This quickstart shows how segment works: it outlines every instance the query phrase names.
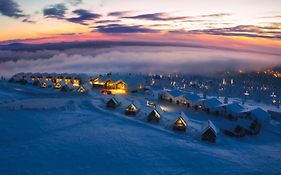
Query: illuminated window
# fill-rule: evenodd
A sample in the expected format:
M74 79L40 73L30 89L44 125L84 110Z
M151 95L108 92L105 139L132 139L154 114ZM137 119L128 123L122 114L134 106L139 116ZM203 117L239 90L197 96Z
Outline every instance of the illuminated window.
M78 79L74 79L73 82L73 86L77 87L80 86L80 80Z

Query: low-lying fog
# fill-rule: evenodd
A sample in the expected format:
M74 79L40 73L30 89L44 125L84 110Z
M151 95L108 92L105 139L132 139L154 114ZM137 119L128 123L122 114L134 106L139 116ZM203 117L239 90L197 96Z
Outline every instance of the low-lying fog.
M9 76L19 72L57 72L94 73L118 72L151 73L170 73L177 72L197 74L205 74L212 73L229 69L235 70L242 69L257 69L269 66L273 66L281 63L280 55L265 54L250 52L242 52L225 50L201 48L184 47L142 46L119 46L121 47L104 48L100 49L96 48L88 48L70 49L62 51L45 50L30 52L32 51L0 51L0 75Z

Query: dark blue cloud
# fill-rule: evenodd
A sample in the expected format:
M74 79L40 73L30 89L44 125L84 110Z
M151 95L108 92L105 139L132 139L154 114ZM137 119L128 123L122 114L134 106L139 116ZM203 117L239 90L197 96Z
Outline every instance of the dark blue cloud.
M23 12L20 8L19 6L15 1L11 0L0 0L0 14L3 14L1 15L6 16L14 18L26 17L28 15L23 14Z
M117 24L108 24L110 25L106 25L95 27L96 28L95 32L96 31L103 33L152 33L159 32L159 31L143 27L144 26L129 26Z
M69 18L65 19L71 22L83 24L85 24L84 21L92 20L97 18L101 17L101 15L96 13L93 13L87 10L83 9L77 9L79 10L74 10L73 13L79 16L77 17Z
M114 11L116 12L111 12L106 15L111 16L122 17L129 14L127 13L130 13L130 11Z
M56 4L45 8L43 9L43 13L45 17L53 18L57 18L59 19L63 18L67 9L67 8L64 4L60 3L61 4Z
M179 20L194 19L210 17L211 18L218 18L226 16L230 16L232 14L228 13L218 13L205 15L195 16L171 16L167 13L150 13L148 14L143 14L135 16L123 16L123 18L136 19L150 20L155 21L170 21Z
M224 28L218 28L199 30L192 30L184 33L201 34L199 33L216 35L233 36L241 36L252 37L271 38L275 38L280 39L281 37L280 25L264 26L264 27L252 25L237 25L239 26Z
M151 13L149 14L145 14L134 16L127 17L123 17L123 18L136 19L152 20L155 21L163 21L178 20L183 20L189 18L188 16L172 17L170 16L166 13Z

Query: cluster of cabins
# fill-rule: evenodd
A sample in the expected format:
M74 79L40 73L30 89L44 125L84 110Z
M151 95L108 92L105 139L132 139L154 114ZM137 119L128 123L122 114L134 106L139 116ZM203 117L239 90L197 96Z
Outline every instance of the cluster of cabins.
M224 133L228 135L233 136L242 137L248 134L251 135L259 133L262 124L268 122L271 118L268 112L258 107L259 108L248 109L240 104L235 102L229 104L226 98L223 103L216 98L212 98L202 97L197 94L193 93L185 93L178 90L174 90L170 91L166 90L159 94L159 99L167 101L174 104L181 105L192 110L200 110L212 115L228 119L228 121L224 128L221 128Z
M201 135L201 139L205 141L208 141L214 143L216 142L217 134L217 130L213 123L209 120L207 122L202 125L202 128L200 133ZM148 108L149 110L146 117L147 122L155 123L159 123L162 119L164 115L164 112L160 107L156 106L150 106L150 104ZM188 127L189 123L189 121L186 115L182 112L181 112L177 118L173 123L172 125L172 129L176 131L185 132ZM139 113L141 105L140 105L136 103L131 103L125 106L127 107L124 110L124 114L128 116L135 116ZM121 99L115 96L111 98L105 103L108 108L112 108L114 109L120 107L122 103Z
M45 73L18 73L11 78L10 81L19 83L24 84L32 84L38 86L42 88L50 88L59 89L62 91L72 91L85 92L93 88L100 89L102 93L107 94L125 94L129 90L144 89L145 88L142 84L136 85L132 85L130 89L126 83L122 80L116 78L118 77L112 77L109 75L103 75L105 76L100 75L92 77L84 76L86 75L68 74L61 74L51 73L53 74Z
M230 136L242 137L246 135L251 135L259 133L262 124L268 122L271 117L269 113L260 108L248 109L237 103L228 103L228 99L226 97L223 103L217 98L207 98L206 96L202 97L194 93L188 93L177 90L164 90L159 93L159 99L175 104L183 106L191 110L200 110L212 115L226 118L228 122L221 130L226 134ZM9 80L12 82L17 82L23 84L32 84L36 86L40 86L42 88L50 88L59 89L62 91L76 91L82 93L95 88L99 90L104 94L125 94L128 92L145 92L149 90L149 86L145 86L145 79L140 79L140 77L124 77L120 81L120 76L106 75L101 75L93 77L86 76L79 74L60 74L52 73L54 74L42 73L18 73ZM207 140L211 142L216 142L217 130L213 123L209 120L203 125L201 135L202 140ZM151 111L147 115L147 121L158 123L163 116L163 110L155 104L149 104ZM174 123L172 129L179 131L186 131L188 124L188 119L183 112L182 112ZM132 103L125 108L125 114L129 116L135 116L140 110L140 105ZM107 103L107 108L118 108L121 104L121 100L114 96Z

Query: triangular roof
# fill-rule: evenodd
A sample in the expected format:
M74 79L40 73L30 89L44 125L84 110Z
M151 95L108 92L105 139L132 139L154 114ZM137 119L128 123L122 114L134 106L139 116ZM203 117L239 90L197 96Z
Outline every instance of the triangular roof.
M182 113L181 111L179 118L183 118L187 123L189 119L188 118L183 111Z
M215 134L217 134L217 130L214 124L209 120L205 122L202 126L201 130L201 134L204 134L208 129L212 129L213 130Z
M86 89L81 85L80 85L77 90L78 92L82 91L86 91Z
M182 112L181 112L179 117L176 119L175 124L180 121L182 123L186 126L187 126L188 119L184 113Z
M133 103L129 104L126 108L126 110L130 109L130 108L136 111L138 110L138 107Z
M148 116L152 115L158 117L156 118L161 118L161 114L158 110L154 109L148 114Z
M124 81L120 79L121 80L119 80L115 82L116 84L121 83L127 84L124 82L126 81Z
M114 96L115 97L110 98L109 101L111 101L111 100L116 104L118 104L122 102L118 99L120 98L118 98Z

